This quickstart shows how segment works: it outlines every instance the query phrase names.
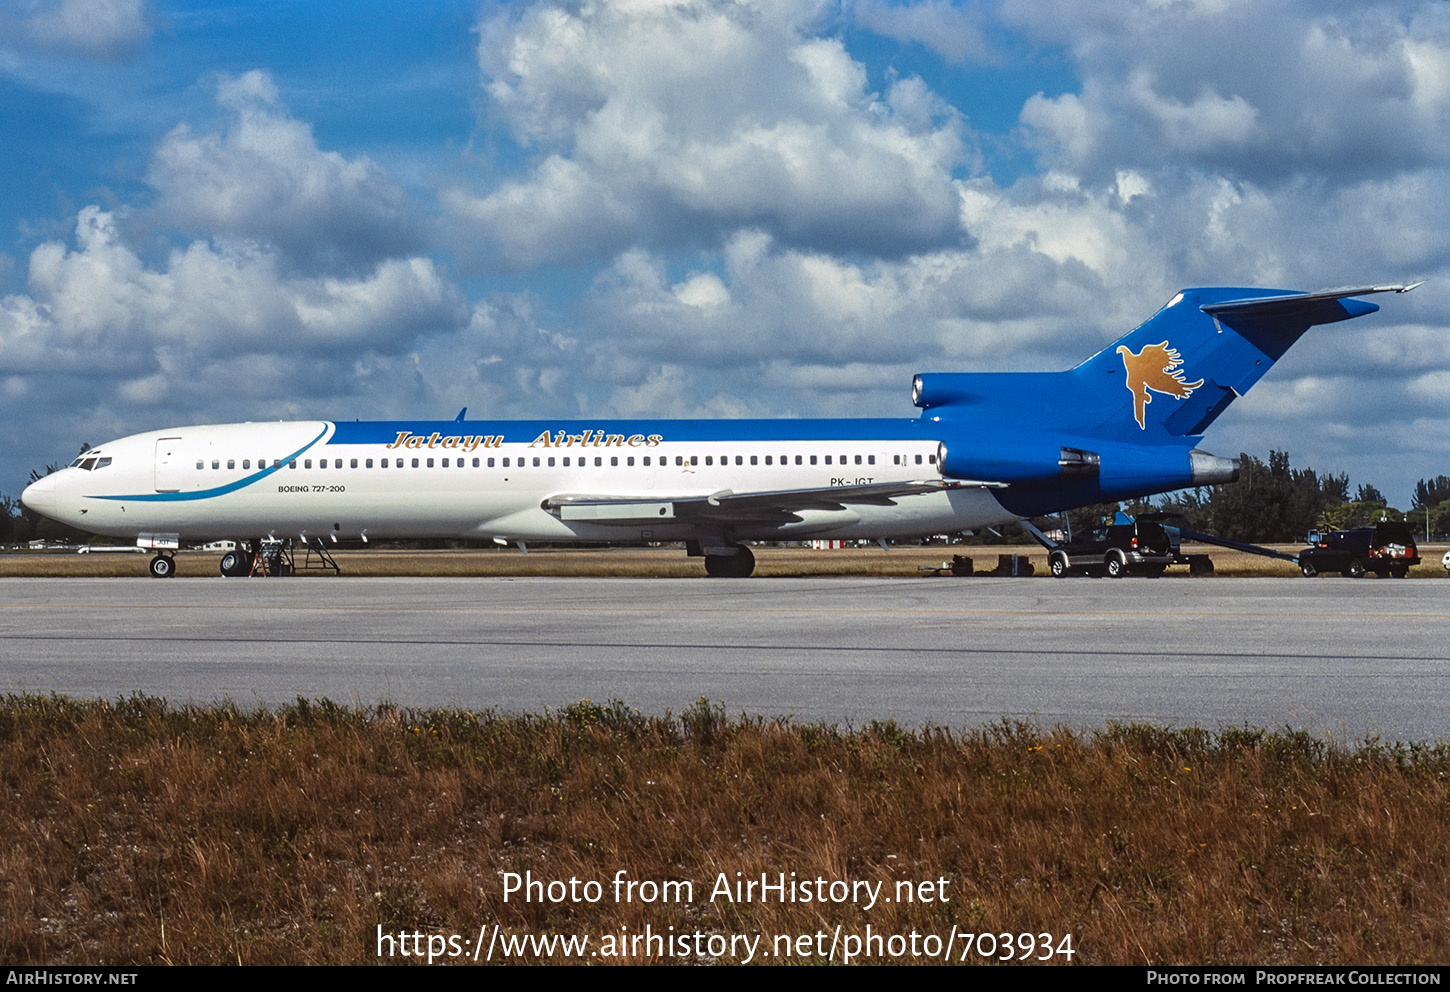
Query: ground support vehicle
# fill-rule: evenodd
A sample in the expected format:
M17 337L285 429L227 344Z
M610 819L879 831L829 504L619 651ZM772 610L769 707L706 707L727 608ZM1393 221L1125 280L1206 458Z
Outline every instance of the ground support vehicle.
M1409 569L1420 562L1417 545L1408 525L1402 522L1383 522L1374 526L1320 533L1314 530L1309 536L1310 546L1296 556L1303 575L1312 578L1325 571L1337 571L1348 577L1359 578L1370 572L1380 576L1406 577Z
M1155 521L1139 520L1093 528L1084 538L1050 547L1048 561L1050 571L1056 577L1065 577L1074 573L1106 575L1112 579L1131 574L1155 576L1161 574L1167 566L1180 561L1176 540L1169 536L1169 529Z

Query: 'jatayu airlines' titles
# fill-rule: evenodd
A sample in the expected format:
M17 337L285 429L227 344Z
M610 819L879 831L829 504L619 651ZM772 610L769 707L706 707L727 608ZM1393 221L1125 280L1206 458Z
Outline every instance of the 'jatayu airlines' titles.
M603 431L587 430L581 434L568 434L564 431L540 433L528 447L572 447L576 446L599 447L656 447L664 441L663 436L658 434L642 435L607 434ZM388 449L406 448L413 449L430 448L456 449L471 452L480 448L501 448L505 440L504 435L441 435L438 431L426 436L398 430L395 441L386 445Z

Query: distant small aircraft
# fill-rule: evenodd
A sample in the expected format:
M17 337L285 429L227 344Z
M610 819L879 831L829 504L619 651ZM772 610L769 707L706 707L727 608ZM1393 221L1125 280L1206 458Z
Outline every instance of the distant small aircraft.
M1379 307L1356 297L1414 289L1417 284L1343 288L1310 293L1263 289L1205 288L1183 290L1143 325L1076 367L1064 372L920 374L912 384L912 400L923 411L913 419L466 421L292 422L181 427L130 436L88 450L69 466L28 486L21 498L29 509L93 534L129 538L157 552L149 567L155 577L174 574L173 551L184 545L230 538L245 550L222 558L223 574L249 575L263 549L280 541L479 538L526 546L526 542L684 543L711 576L747 576L755 565L747 542L810 539L905 539L980 528L1082 506L1234 480L1239 464L1198 449L1203 433L1234 399L1248 391L1309 327L1374 313Z

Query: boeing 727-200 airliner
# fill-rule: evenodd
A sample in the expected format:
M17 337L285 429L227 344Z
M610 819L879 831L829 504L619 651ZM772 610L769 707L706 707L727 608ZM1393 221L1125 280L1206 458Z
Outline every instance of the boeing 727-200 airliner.
M684 542L712 576L749 576L755 563L747 542L807 539L902 539L980 528L1082 506L1234 480L1238 462L1199 450L1202 434L1235 398L1246 392L1309 327L1373 313L1379 308L1356 297L1415 288L1395 285L1308 292L1204 287L1182 291L1142 326L1071 370L1055 373L921 373L912 384L912 400L922 413L913 419L553 421L347 422L316 421L195 426L148 432L103 444L25 489L23 503L36 512L94 534L128 538L157 551L150 573L161 578L175 573L172 549L228 537L252 552L224 557L223 574L248 575L265 541L467 538L502 542Z

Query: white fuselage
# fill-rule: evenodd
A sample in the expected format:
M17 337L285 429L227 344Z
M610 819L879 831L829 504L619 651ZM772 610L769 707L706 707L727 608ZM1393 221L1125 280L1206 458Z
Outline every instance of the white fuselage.
M937 438L918 421L847 421L603 422L599 428L578 423L522 422L336 423L320 421L195 426L140 434L103 444L27 489L23 500L36 511L88 531L161 547L219 539L289 538L314 539L464 538L515 541L653 542L699 539L702 525L662 509L668 501L723 494L816 490L941 478ZM707 528L732 541L808 538L909 538L1015 520L986 489L952 489L837 507L801 508L772 520L747 519ZM595 522L588 507L548 508L556 497L612 497L662 501L659 519ZM787 431L769 431L766 424L788 425Z

